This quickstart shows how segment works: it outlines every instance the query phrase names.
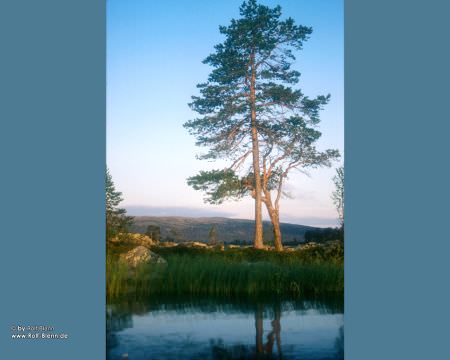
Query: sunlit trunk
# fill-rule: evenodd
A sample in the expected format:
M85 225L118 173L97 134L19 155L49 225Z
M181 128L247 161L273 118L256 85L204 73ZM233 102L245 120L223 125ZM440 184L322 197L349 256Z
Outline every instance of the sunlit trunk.
M274 242L275 250L277 251L281 251L283 250L281 230L280 227L279 214L279 210L273 207L271 196L269 191L265 190L265 194L264 201L270 218L272 223L274 236Z
M251 123L252 151L253 159L253 163L255 198L255 223L254 246L256 248L263 248L263 235L262 212L261 189L259 149L258 130L256 120L256 96L255 89L256 77L255 56L253 52L251 56L251 70L250 93Z

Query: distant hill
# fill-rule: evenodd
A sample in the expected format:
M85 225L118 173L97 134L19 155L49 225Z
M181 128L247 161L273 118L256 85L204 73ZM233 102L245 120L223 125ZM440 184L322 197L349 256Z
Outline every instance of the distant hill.
M208 242L208 234L214 224L217 230L217 241L225 243L252 243L254 231L254 224L253 220L234 219L218 217L167 217L145 216L136 216L134 219L134 224L131 230L138 233L145 233L148 225L152 225L160 227L162 241L167 241L184 242L189 241ZM314 227L285 223L281 223L281 229L284 243L291 242L299 243L304 241L305 231L319 229ZM272 240L273 236L270 222L264 220L264 238L268 240Z

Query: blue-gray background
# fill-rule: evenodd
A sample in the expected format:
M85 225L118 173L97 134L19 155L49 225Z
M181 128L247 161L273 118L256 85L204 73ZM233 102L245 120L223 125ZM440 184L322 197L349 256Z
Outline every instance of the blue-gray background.
M104 276L105 64L105 2L96 0L45 0L37 1L3 0L0 4L0 195L1 256L0 358L105 359ZM450 245L446 228L449 216L449 119L447 107L449 91L449 6L446 1L373 1L347 0L345 5L346 141L346 359L448 359ZM49 324L70 334L70 341L11 341L9 327L17 323Z
M428 1L375 1L345 0L345 189L346 193L345 296L345 348L347 360L372 359L449 359L450 313L450 244L448 232L450 195L449 188L449 152L450 117L448 112L450 75L449 29L450 2L434 0Z
M42 0L38 1L2 0L0 4L0 234L1 241L0 260L0 359L96 360L105 358L104 203L105 136L105 2L97 0ZM57 332L68 332L69 340L11 340L10 326L15 324L29 325L53 325Z

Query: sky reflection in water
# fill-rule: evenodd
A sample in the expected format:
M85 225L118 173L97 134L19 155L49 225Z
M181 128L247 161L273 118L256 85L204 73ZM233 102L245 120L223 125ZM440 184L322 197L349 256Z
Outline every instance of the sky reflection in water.
M318 359L344 359L343 344L344 340L343 323L343 314L341 306L330 306L322 303L304 302L299 303L281 302L251 304L247 303L222 304L209 301L198 303L164 303L160 304L140 303L124 303L109 305L107 311L107 359L112 360L125 359L136 360L209 359L213 360L238 359Z

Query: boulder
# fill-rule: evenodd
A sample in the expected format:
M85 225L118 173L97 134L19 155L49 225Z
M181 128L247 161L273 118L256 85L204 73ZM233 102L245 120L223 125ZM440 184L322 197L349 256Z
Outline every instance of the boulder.
M310 243L301 244L297 246L297 249L302 250L306 250L316 248L320 246L318 243L312 242L308 242Z
M226 246L228 247L226 248L231 249L237 249L242 247L239 245L230 244Z
M112 242L120 245L121 244L128 245L128 244L137 246L152 247L150 246L157 244L148 236L143 234L133 233L128 233L124 234L120 234L116 237L110 240Z
M180 245L188 247L206 248L210 247L209 246L208 244L202 243L193 241L195 242L185 242L180 244Z
M172 242L160 242L158 245L161 247L174 247L178 246L178 243Z
M122 259L131 266L134 267L144 263L150 263L163 265L167 264L167 261L157 254L154 253L144 246L140 245L126 253L121 255Z
M192 246L196 247L207 248L212 246L210 245L205 243L199 242L194 242L193 241Z
M155 245L155 243L149 236L142 234L132 233L134 234L128 234L129 238L128 241L134 245L138 246L142 246L149 247L153 245Z

